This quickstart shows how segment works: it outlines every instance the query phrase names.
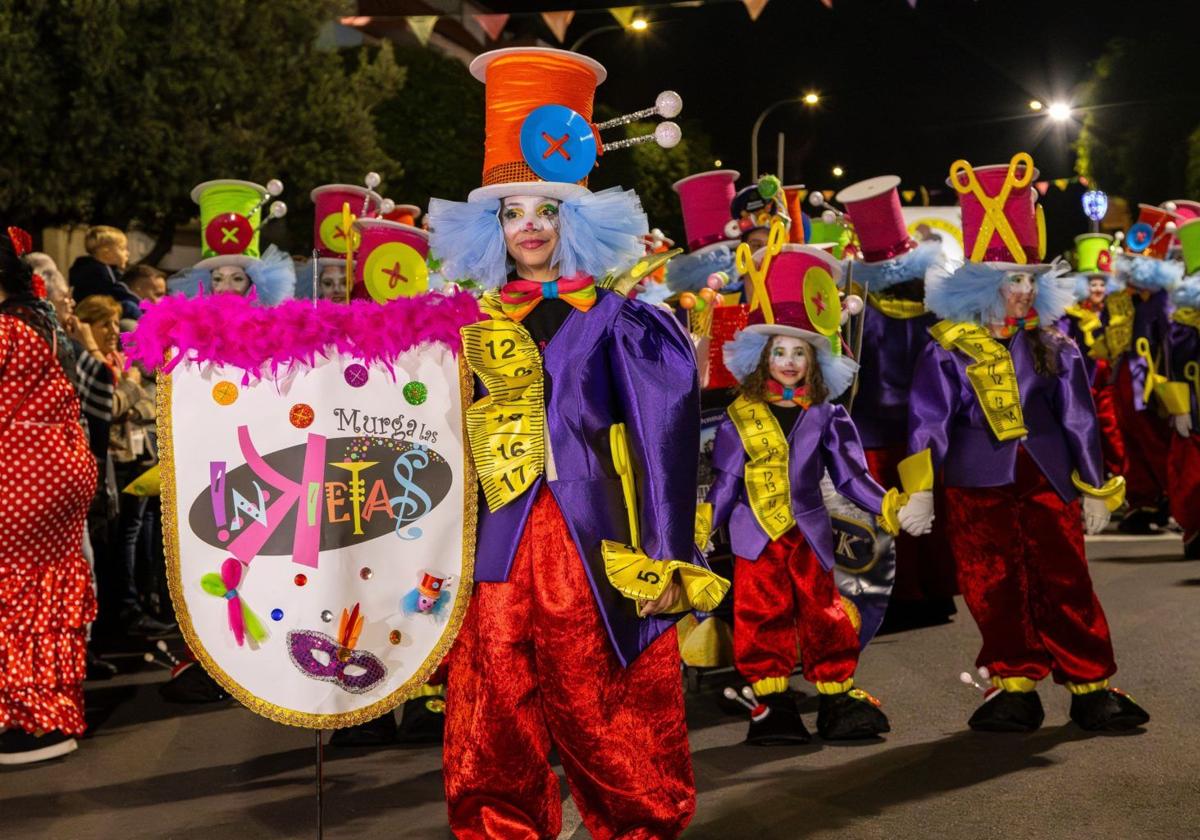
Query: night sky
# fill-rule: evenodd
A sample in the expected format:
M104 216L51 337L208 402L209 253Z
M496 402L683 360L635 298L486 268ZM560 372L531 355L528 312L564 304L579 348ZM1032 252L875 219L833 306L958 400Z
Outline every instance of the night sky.
M652 28L641 37L617 31L597 34L580 49L608 66L610 79L600 88L597 99L624 111L649 106L658 90L672 87L684 96L684 117L700 121L712 138L715 158L750 177L750 129L759 112L774 101L816 90L823 100L815 111L798 103L781 106L768 117L760 136L760 170L775 169L777 132L786 132L785 182L804 182L811 188L833 188L887 172L900 175L905 188L942 186L950 162L962 156L976 165L1006 162L1016 151L1030 151L1045 180L1073 176L1071 144L1078 126L1056 126L1028 109L1029 100L1070 100L1109 38L1128 33L1136 16L1139 36L1150 38L1163 27L1186 25L1179 18L1191 3L1077 2L1014 0L920 0L915 11L903 0L837 0L829 11L816 0L772 0L755 23L740 2L713 3L699 9L645 9ZM1056 204L1070 199L1073 216L1078 213L1078 190L1056 196L1052 188L1046 199L1053 241L1081 231L1086 223L1081 214L1069 224L1077 230L1054 229ZM580 14L568 31L568 45L591 28L614 23L608 14ZM496 11L564 8L563 2L491 2ZM535 19L513 20L513 24L552 37ZM933 195L933 203L954 203L951 194ZM830 174L835 163L846 170L840 182ZM1132 196L1133 200L1162 201L1168 196ZM612 6L579 0L574 8Z

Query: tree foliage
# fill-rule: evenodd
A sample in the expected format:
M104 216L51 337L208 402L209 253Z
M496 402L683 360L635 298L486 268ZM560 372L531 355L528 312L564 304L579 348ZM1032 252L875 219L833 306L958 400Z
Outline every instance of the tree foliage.
M365 50L333 51L317 47L320 28L346 9L342 0L205 0L199 3L164 0L25 0L0 7L0 72L6 83L6 119L0 122L0 213L35 228L61 222L139 223L166 243L177 225L196 214L188 193L199 181L231 177L259 181L280 177L287 187L283 196L293 209L306 205L308 191L317 184L344 180L357 183L368 168L397 179L403 170L381 147L371 115L381 98L399 89L404 75L386 46L368 58Z
M1076 145L1077 171L1110 192L1151 203L1194 195L1200 186L1200 144L1192 144L1189 161L1189 136L1200 130L1200 67L1194 62L1174 60L1175 56L1190 54L1193 49L1191 29L1176 26L1155 37L1137 35L1110 40L1081 93L1079 104L1083 110L1083 126Z

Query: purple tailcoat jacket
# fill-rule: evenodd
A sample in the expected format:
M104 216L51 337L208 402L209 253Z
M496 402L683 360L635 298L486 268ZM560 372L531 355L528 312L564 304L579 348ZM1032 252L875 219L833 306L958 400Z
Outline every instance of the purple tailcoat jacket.
M1135 408L1140 411L1149 408L1143 401L1144 386L1148 370L1147 362L1135 351L1138 337L1144 337L1148 340L1151 351L1157 359L1165 347L1171 327L1171 306L1168 293L1164 290L1153 292L1145 300L1136 290L1131 293L1134 309L1134 322L1132 344L1122 360L1128 366L1132 380L1132 386Z
M1016 373L1027 438L998 442L988 425L966 373L971 358L931 341L915 372L909 416L909 453L930 449L935 472L943 469L946 486L989 487L1008 485L1014 482L1018 446L1023 446L1064 501L1068 502L1080 495L1071 481L1072 470L1077 470L1083 482L1098 488L1104 484L1099 432L1087 372L1076 344L1061 337L1058 352L1060 371L1055 377L1036 373L1028 331L1013 337L1008 347Z
M1193 423L1193 434L1200 433L1200 406L1192 383L1186 377L1185 367L1189 361L1200 363L1200 329L1173 320L1170 326L1169 344L1170 348L1170 380L1187 383Z
M1084 332L1079 328L1079 319L1067 313L1058 321L1057 326L1060 332L1071 339L1079 349L1087 372L1089 382L1095 383L1096 367L1096 360L1089 356ZM1095 313L1099 318L1101 327L1093 332L1093 340L1098 341L1104 337L1104 328L1108 325L1109 315L1106 307Z
M938 319L931 313L908 319L892 318L866 303L858 383L851 414L864 446L871 449L905 445L909 395L914 368L925 347L931 340L928 330Z
M693 348L666 312L600 289L596 303L588 312L572 311L543 351L549 448L557 478L540 477L524 494L492 513L480 492L475 581L506 582L533 502L544 481L560 508L585 567L594 597L618 659L625 667L679 617L637 617L635 602L618 592L607 580L599 547L605 538L628 543L629 528L620 482L615 471L609 443L610 426L624 421L638 483L642 548L651 558L703 561L693 543L699 446L699 389ZM476 395L486 393L476 379Z
M788 470L791 495L791 511L799 529L825 569L832 569L835 559L832 525L820 491L820 482L827 469L837 491L868 512L879 515L885 490L870 476L857 430L843 406L823 403L802 411L787 437L789 447ZM770 542L750 507L743 479L747 455L733 421L727 415L716 433L712 458L716 477L706 498L713 506L713 529L728 525L732 550L739 557L755 561Z

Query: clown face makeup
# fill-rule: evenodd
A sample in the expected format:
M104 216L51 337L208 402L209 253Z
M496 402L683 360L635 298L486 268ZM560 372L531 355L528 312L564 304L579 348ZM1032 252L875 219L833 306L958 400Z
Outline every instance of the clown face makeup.
M1009 275L1002 287L1002 294L1005 305L1005 314L1007 318L1024 319L1032 308L1036 293L1036 277L1028 273L1015 273Z
M222 266L212 270L212 288L214 294L235 293L243 296L247 294L251 285L251 280L243 268L236 266Z
M522 276L552 268L551 260L559 242L559 200L534 196L513 196L503 199L500 210L500 217L507 249Z
M347 301L346 286L346 273L343 265L327 265L320 270L318 286L318 298L324 300L332 300L338 302L343 302Z
M791 336L779 335L772 339L769 355L769 373L774 380L784 387L794 387L806 383L812 347L802 339Z
M1090 277L1088 283L1088 289L1089 293L1088 300L1093 304L1098 305L1104 302L1106 295L1107 282L1105 278L1101 277Z

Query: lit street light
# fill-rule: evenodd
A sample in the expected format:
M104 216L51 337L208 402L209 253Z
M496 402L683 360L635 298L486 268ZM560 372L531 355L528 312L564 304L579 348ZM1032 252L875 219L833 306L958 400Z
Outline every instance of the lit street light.
M1055 102L1050 104L1047 113L1050 119L1056 122L1065 122L1071 118L1072 112L1070 105L1064 102Z
M820 96L815 92L810 91L803 96L802 101L805 105L812 106L818 105L820 102Z
M717 168L721 168L723 164L722 160L718 159L714 160L713 165Z
M1043 110L1043 103L1039 100L1034 99L1029 102L1029 106L1030 110L1037 112Z
M841 166L835 165L832 169L832 175L836 178L841 178L844 174L844 170Z
M640 32L644 31L649 28L649 23L646 19L638 17L632 20L630 27L632 30Z
M780 106L790 103L799 102L811 108L820 103L820 95L812 90L799 97L793 97L779 100L767 106L758 116L753 124L751 137L752 149L751 166L752 178L757 178L759 174L758 163L758 136L762 125L769 114Z

